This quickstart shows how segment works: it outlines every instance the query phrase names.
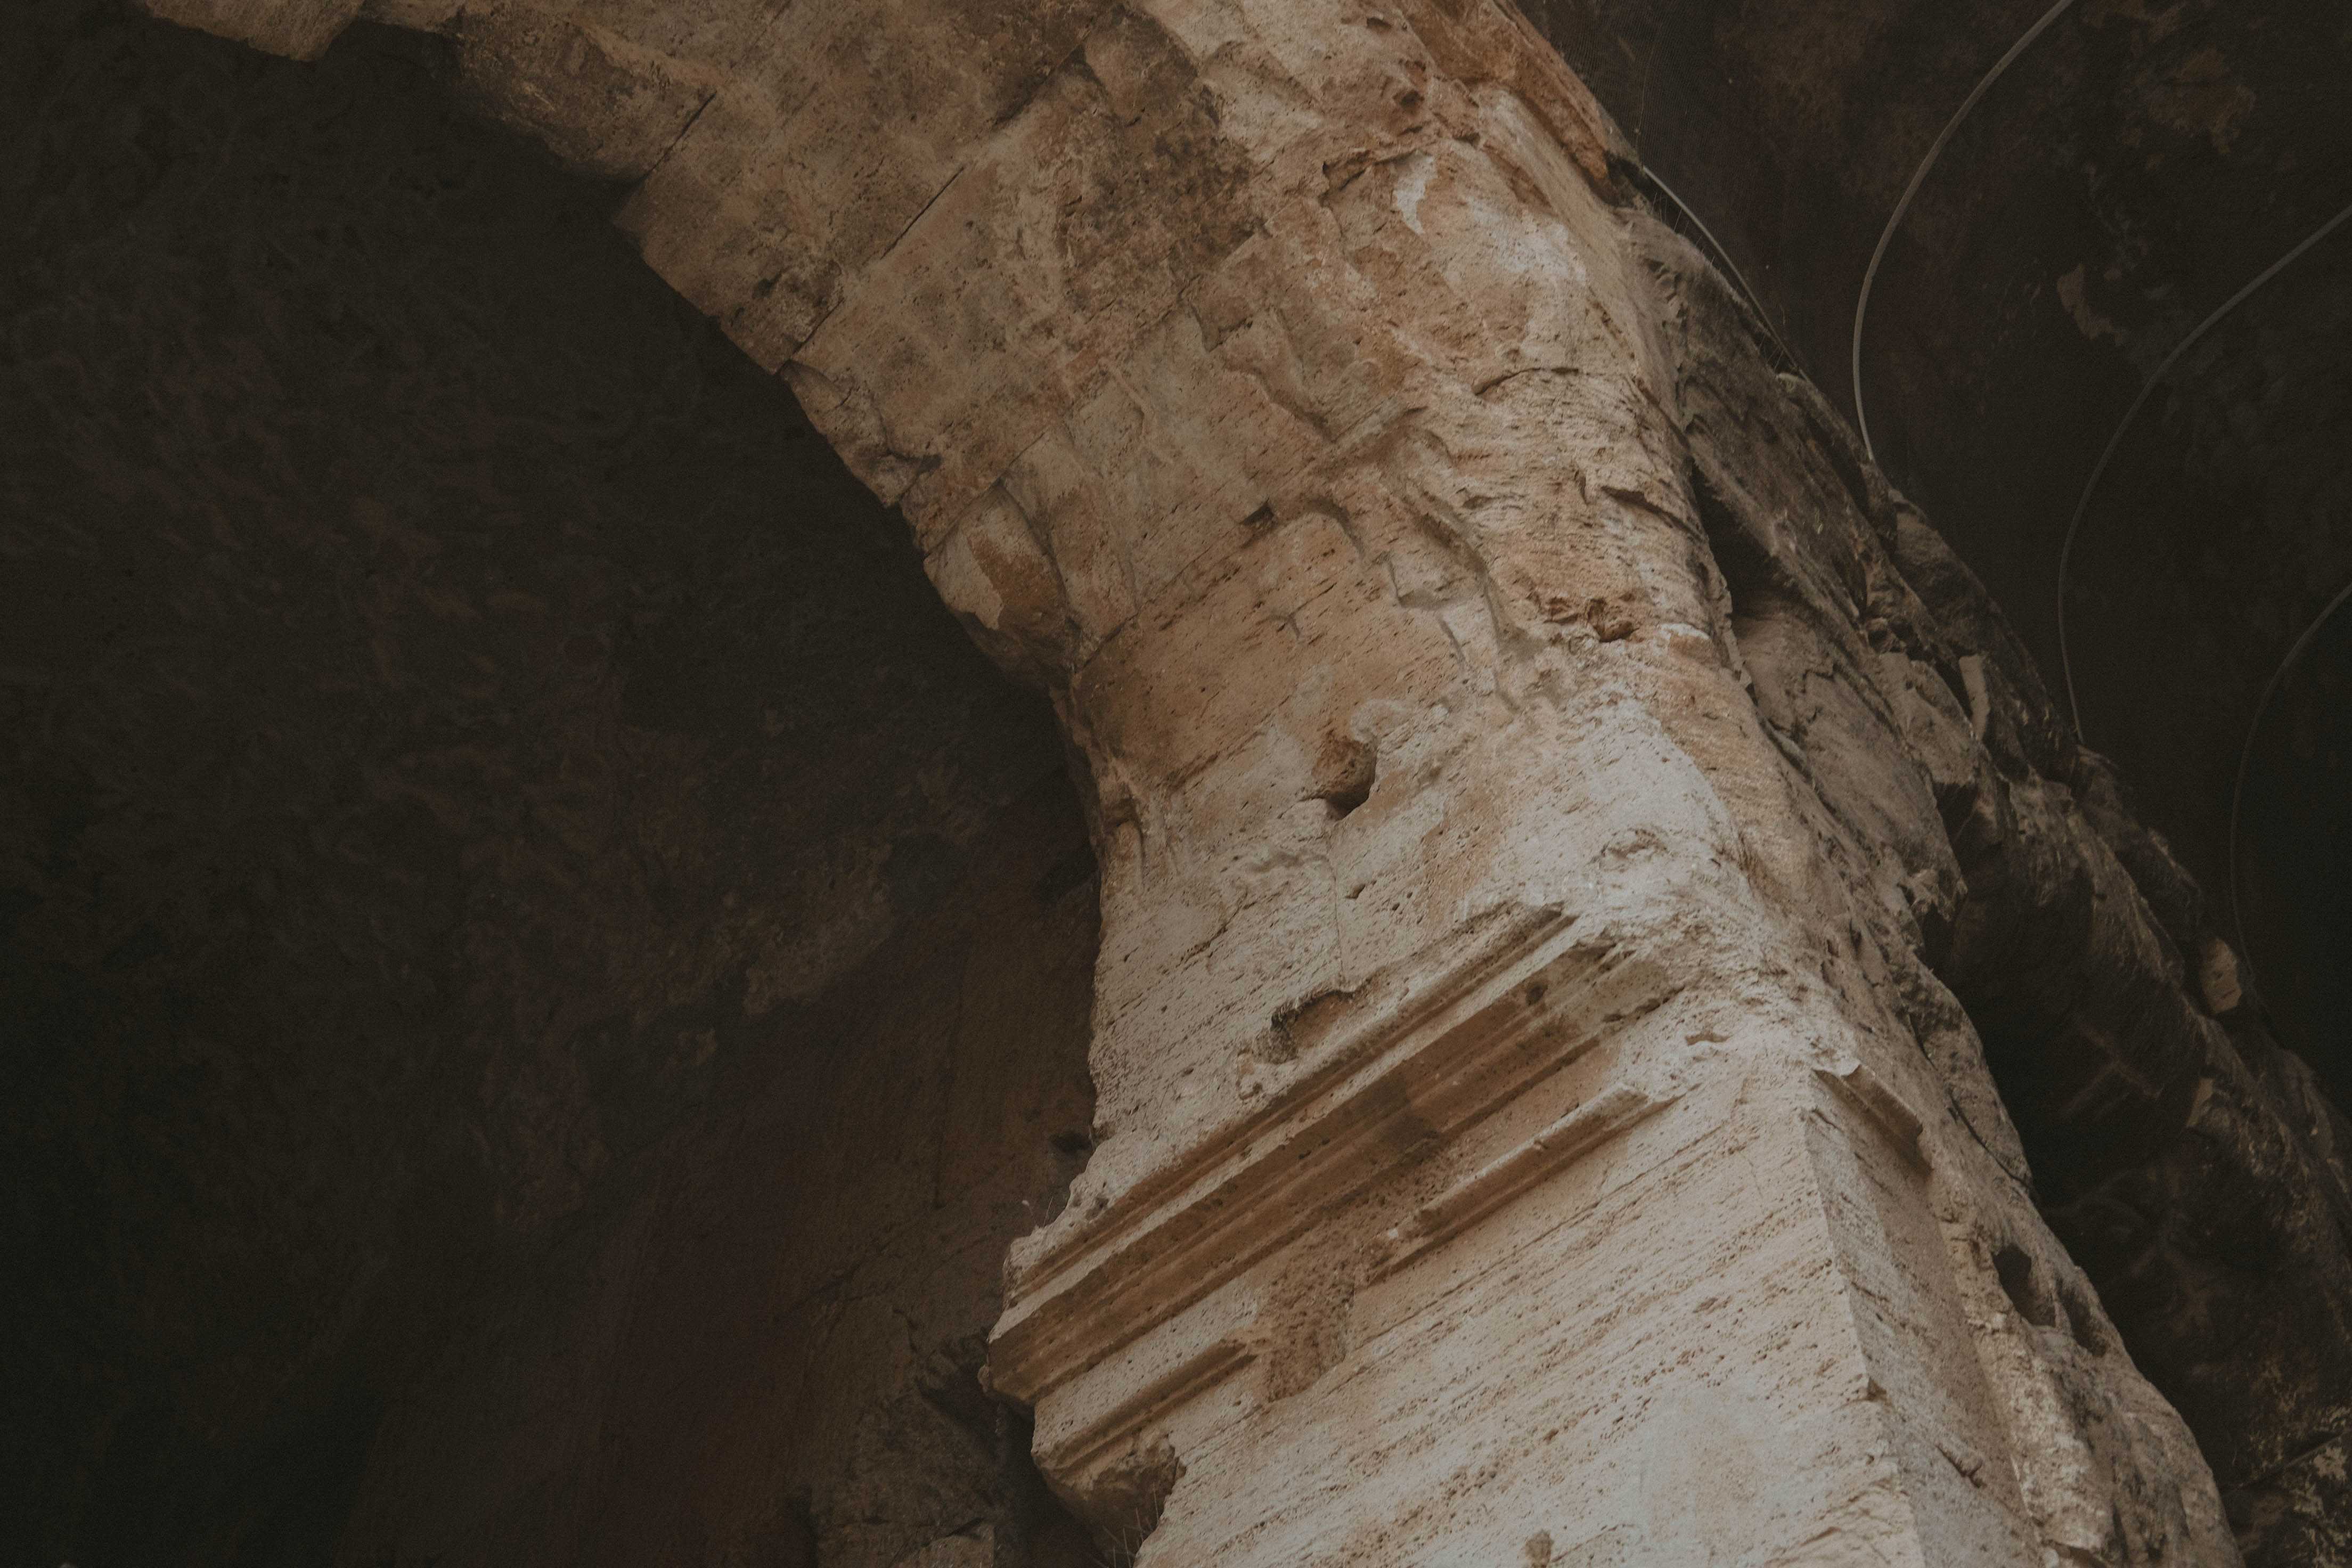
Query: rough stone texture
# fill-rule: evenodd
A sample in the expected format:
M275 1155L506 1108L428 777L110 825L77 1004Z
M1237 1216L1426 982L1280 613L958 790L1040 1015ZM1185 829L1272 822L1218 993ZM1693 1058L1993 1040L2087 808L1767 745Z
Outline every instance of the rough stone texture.
M2057 573L2062 537L2087 473L2141 383L2190 328L2352 199L2352 129L2334 85L2352 64L2352 26L2330 0L2147 5L2083 0L2003 76L1948 145L1888 252L1873 299L1864 354L1872 429L1890 471L1983 579L2055 684ZM2352 242L2341 229L2234 312L2174 369L2118 448L2082 530L2068 593L2070 637L2086 735L2133 782L2146 818L2215 895L2226 890L2231 787L2252 704L2296 635L2352 577ZM1694 206L1761 295L1788 348L1844 409L1855 295L1881 229L1924 153L1985 71L2048 8L2046 0L1804 0L1732 6L1706 0L1528 0L1528 8L1628 131L1642 159ZM2259 1005L2343 1100L2352 1096L2352 998L2337 988L2352 914L2328 889L2352 884L2352 796L2324 766L2325 748L2261 752L2239 858ZM2272 805L2269 781L2328 805L2316 814Z
M1515 13L1475 0L1365 9L1305 0L975 7L941 4L681 12L610 5L397 16L452 29L478 99L595 167L642 177L621 216L659 271L792 384L859 477L904 509L940 592L999 661L1047 685L1091 776L1105 912L1092 1053L1103 1142L1061 1219L1016 1248L991 1376L1035 1409L1045 1473L1108 1543L1154 1563L1752 1561L2228 1563L2237 1555L2204 1461L2036 1210L1986 1057L2028 1062L2019 1117L2087 1134L2052 1184L2059 1217L2158 1191L2206 1237L2262 1221L2284 1229L2298 1333L2340 1336L2340 1188L2215 1024L2191 1010L2155 914L2073 795L2084 774L1982 598L1801 389L1774 380L1692 254L1631 204L1603 117ZM2284 1457L2281 1432L2246 1422L2212 1446Z
M1006 1243L1050 1213L1086 1152L1093 867L1049 712L988 668L924 582L900 525L847 477L780 389L647 273L607 224L614 195L459 112L424 40L354 34L313 69L94 6L12 17L0 58L0 289L8 347L0 384L0 1231L10 1262L0 1295L0 1559L53 1564L289 1563L567 1563L724 1562L883 1568L979 1521L1012 1560L1048 1563L1055 1512L1025 1461L1025 1433L976 1381Z
M2347 1507L2334 1461L2352 1386L2344 1352L2352 1309L2352 1192L2343 1158L2347 1127L2300 1059L2282 1050L2243 1010L2210 1002L2183 952L2229 962L2191 879L2130 813L2108 763L2067 740L2030 661L1978 582L1902 500L1874 481L1862 491L1917 601L1900 614L1876 598L1864 608L1863 632L1874 647L1892 640L1939 670L1979 738L1965 768L1913 730L1906 734L1927 767L1958 877L1956 903L1937 908L1922 954L1966 1007L2022 1142L2002 1148L2003 1163L2028 1153L2042 1208L2113 1313L2135 1358L2189 1419L2221 1480L2249 1558L2284 1564L2344 1560ZM1800 740L1808 770L1844 815L1902 820L1883 783L1885 737L1817 727L1834 660L1759 661L1748 655L1765 711ZM1770 471L1773 458L1748 434L1753 418L1714 422L1738 437L1697 442L1732 477ZM1932 1051L1950 1010L1929 999L1918 1025ZM1759 560L1770 531L1717 558ZM2061 1298L2042 1302L2053 1324L2071 1312ZM1847 471L1872 479L1849 451Z
M2335 933L2352 927L2352 814L2347 814L2347 769L2352 763L2352 617L2340 611L2319 631L2303 658L2281 682L2249 758L2245 813L2248 829L2240 851L2248 866L2242 894L2248 948L2262 960L2251 978L2235 963L2221 979L2244 995L2255 980L2265 1016L2327 1019L2352 1017L2352 973L2339 961L2344 945ZM2325 1060L2309 1060L2328 1100L2340 1106L2347 1100ZM2288 1042L2298 1037L2290 1024L2279 1031Z

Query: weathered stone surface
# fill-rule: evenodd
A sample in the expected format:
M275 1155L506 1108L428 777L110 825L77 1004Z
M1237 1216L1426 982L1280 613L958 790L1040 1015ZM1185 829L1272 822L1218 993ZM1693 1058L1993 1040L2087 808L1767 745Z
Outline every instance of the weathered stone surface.
M1981 1032L1992 1075L2025 1137L1997 1133L2004 1164L2023 1175L2028 1150L2038 1198L2073 1255L2098 1286L2135 1358L2188 1418L2220 1476L2248 1553L2268 1563L2334 1562L2343 1551L2347 1500L2299 1457L2333 1441L2347 1410L2346 1316L2352 1309L2352 1226L2336 1114L2301 1066L2243 1018L2232 1034L2208 1014L2200 979L2182 953L2225 953L2194 883L2132 813L2107 763L2065 737L2032 666L1973 576L1900 498L1866 484L1858 498L1887 540L1906 588L1880 583L1864 606L1863 627L1882 671L1911 671L1913 720L1900 732L1926 767L1946 832L1934 835L1937 939L1920 951ZM1925 821L1882 784L1890 737L1820 726L1829 660L1749 656L1761 703L1792 731L1815 784L1847 818ZM1753 418L1724 419L1717 460L1732 475L1770 471ZM1776 541L1805 541L1748 513L1745 546L1717 544L1718 559L1771 560ZM1698 366L1705 378L1724 379L1720 337ZM1694 276L1685 298L1706 299L1709 287ZM1955 1096L1981 1131L1987 1117Z
M2158 1182L2209 1225L2279 1203L2303 1332L2328 1332L2344 1277L2322 1163L2183 986L2179 950L2068 790L2074 751L1999 619L1801 391L1773 378L1709 274L1612 179L1614 132L1515 12L1483 0L1421 0L1376 12L1318 0L1208 0L947 11L844 3L780 12L594 7L594 24L713 94L624 214L655 266L792 385L861 479L905 509L939 589L1001 662L1047 686L1090 779L1104 903L1092 1048L1100 1144L1060 1219L1014 1248L991 1377L1035 1411L1041 1465L1103 1539L1160 1563L1588 1561L2226 1563L2237 1555L2206 1463L2041 1215L1995 1079L2021 1061L2019 1118L2062 1117L2089 1135L2045 1197L2120 1182ZM516 55L475 50L476 92L514 105ZM2292 1513L2321 1463L2260 1501ZM601 148L593 120L551 138Z
M1038 1401L1048 1472L1108 1531L1160 1514L1152 1552L1197 1560L1286 1562L1314 1540L1381 1556L1442 1536L1459 1550L1628 1530L1655 1551L1836 1531L1914 1552L2017 1553L2028 1541L2153 1560L2228 1551L2186 1434L2120 1364L2107 1373L2129 1415L2035 1423L2024 1388L2063 1385L2070 1350L2003 1330L1995 1257L2055 1253L2019 1193L1946 1174L1957 1255L1902 1171L1913 1053L1872 1063L1873 987L1788 988L1825 896L1873 928L1896 921L1891 890L1831 871L1764 725L1739 690L1652 336L1653 297L1627 231L1541 122L1484 79L1452 78L1412 26L1237 7L1169 21L1192 59L1263 61L1215 120L1246 183L1207 212L1245 201L1255 243L1287 259L1283 331L1346 348L1237 363L1193 310L1161 315L1201 268L1204 298L1259 299L1214 277L1250 258L1212 249L1169 273L1164 235L1202 229L1192 186L1086 189L1076 221L1126 242L1121 288L1097 295L1077 270L1029 279L1021 195L982 178L932 205L814 337L814 416L911 515L958 606L1055 683L1099 785L1108 910L1095 1051L1105 1142L1058 1228L1016 1254L1017 1305L998 1335L999 1385ZM1538 1430L1555 1379L1432 1376L1441 1341L1480 1346L1482 1366L1540 1371L1587 1320L1573 1305L1510 1334L1495 1315L1558 1289L1432 1290L1439 1265L1493 1275L1492 1228L1552 1187L1550 1150L1630 1162L1617 1214L1688 1246L1739 1234L1733 1263L1789 1313L1736 1339L1763 1358L1684 1394L1709 1411L1754 1400L1815 1446L1794 1475L1696 1510L1523 1518L1511 1500L1548 1468ZM1130 618L1079 635L1052 616L1050 542L1068 525L1013 527L1011 486L957 518L1060 413L1108 499L1098 531L1125 544ZM1629 1323L1619 1380L1597 1379L1576 1492L1629 1506L1640 1489L1599 1479L1645 1444L1599 1445L1597 1421L1672 1366L1669 1310ZM1474 1089L1434 1076L1528 997L1555 1052ZM1087 158L1089 108L1046 90L998 138L1036 168L1039 142ZM1595 948L1655 982L1626 1026L1553 967ZM1885 1271L1852 1341L1818 1343L1813 1288ZM1443 1389L1467 1449L1416 1443L1439 1415L1368 1425L1348 1409L1409 1409ZM1727 1226L1710 1173L1745 1165L1767 1208ZM1318 1464L1374 1479L1380 1502L1342 1510L1310 1481ZM1634 1180L1641 1160L1709 1148L1682 1192ZM1055 331L1009 402L1001 356L1044 321ZM1416 1211L1441 1240L1383 1267L1379 1239ZM1823 1354L1888 1394L1884 1410L1817 1377ZM1945 1145L1928 1170L1988 1165L1975 1144ZM1972 1354L1965 1268L1994 1345ZM1087 439L1098 374L1117 434ZM1252 118L1268 79L1286 86L1286 116ZM1828 1234L1774 1225L1832 1204ZM1181 216L1160 226L1128 214L1155 200ZM1905 827L1933 808L1922 779Z
M2056 689L2062 545L2084 479L2147 375L2195 325L2352 201L2352 127L2329 87L2352 65L2352 35L2330 0L2284 0L2254 10L2212 0L2068 6L1972 109L1929 173L1878 268L1861 347L1871 426L1881 457L1988 586ZM2077 534L2063 587L2085 739L2116 760L2151 826L2223 906L2233 877L2262 1013L2344 1101L2352 1094L2352 971L2339 961L2352 930L2352 800L2341 784L2346 656L2306 661L2310 707L2279 691L2235 812L2236 772L2256 701L2294 640L2352 576L2352 283L2339 230L2237 306L2176 365L2122 436ZM1789 353L1850 413L1849 354L1862 275L1906 184L1974 85L2050 6L2020 0L1805 0L1736 7L1704 0L1525 0L1526 8L1626 127L1643 161L1690 204L1758 290Z

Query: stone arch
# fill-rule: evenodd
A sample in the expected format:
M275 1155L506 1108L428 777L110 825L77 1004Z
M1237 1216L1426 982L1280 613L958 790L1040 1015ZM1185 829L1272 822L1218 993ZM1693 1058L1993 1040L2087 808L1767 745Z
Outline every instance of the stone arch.
M2049 1552L2151 1561L2226 1561L2220 1502L2186 1428L2092 1321L2055 1338L2002 1307L2000 1258L2074 1278L2004 1156L2013 1149L1969 1026L1940 980L1970 810L2065 837L2089 877L2120 888L2116 861L2042 785L2072 762L2025 674L1984 671L1959 628L1979 609L1822 410L1769 374L1733 307L1620 184L1624 148L1557 57L1501 5L940 4L724 15L385 10L383 19L453 28L469 91L572 160L638 181L621 217L656 269L793 389L861 480L905 512L939 591L998 660L1047 687L1092 780L1106 901L1094 1054L1106 1141L1056 1224L1016 1248L991 1364L998 1389L1035 1406L1045 1473L1103 1531L1156 1524L1146 1557L1176 1562L1390 1561L1416 1551L1677 1552L1696 1562L1839 1535L1932 1562ZM352 13L281 3L173 14L290 53L314 52ZM2177 1039L2231 1105L2260 1101L2207 1020L2183 1013ZM1653 1334L1595 1289L1612 1250L1641 1258ZM2163 1115L2178 1071L2134 1087L2134 1114ZM1328 756L1373 762L1333 810ZM2171 982L2113 953L2136 997ZM1727 584L1717 560L1737 538L1748 577Z
M14 18L1 119L19 206L0 254L6 665L0 1016L10 1087L5 1131L12 1431L0 1444L0 1554L37 1562L323 1561L490 1552L519 1540L549 1561L630 1563L688 1548L790 1567L812 1548L885 1567L941 1536L1027 1546L1055 1521L1019 1420L977 1381L1008 1241L1057 1206L1087 1149L1094 866L1050 707L988 665L933 593L898 521L845 472L782 388L642 266L607 221L613 192L455 105L430 41L372 26L311 66L275 59L97 1Z

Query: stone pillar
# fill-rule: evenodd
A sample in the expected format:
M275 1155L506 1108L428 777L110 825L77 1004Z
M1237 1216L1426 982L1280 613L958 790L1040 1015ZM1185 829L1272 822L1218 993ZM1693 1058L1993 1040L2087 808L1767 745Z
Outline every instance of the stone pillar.
M1094 1047L1101 1142L1063 1215L1016 1250L991 1362L997 1390L1035 1407L1040 1465L1107 1542L1155 1565L2231 1563L2211 1481L2176 1415L2142 1383L2032 1207L1972 1034L1923 964L1958 885L1937 802L1983 763L1982 723L1913 650L1932 643L1854 468L1803 398L1747 356L1728 402L1695 397L1680 369L1706 324L1685 253L1631 201L1612 131L1556 56L1500 0L920 0L459 7L451 0L378 0L386 16L453 30L478 99L584 164L637 182L621 218L666 277L782 374L863 479L904 509L942 595L1000 661L1048 687L1094 787L1105 922ZM1768 647L1853 763L1832 783L1751 696L1753 656ZM1748 435L1753 471L1698 475L1702 426Z
M1237 235L1018 446L993 485L926 539L940 588L1013 662L1048 671L1098 786L1106 920L1094 1056L1105 1140L1060 1221L1016 1250L991 1362L998 1388L1036 1406L1041 1465L1107 1539L1163 1564L2032 1563L2061 1548L2114 1562L2107 1462L2029 1403L2044 1381L2006 1315L1986 1236L2039 1225L1957 1124L1908 1028L1863 974L1864 927L1903 941L1902 866L1837 865L1744 684L1729 599L1699 520L1652 285L1591 110L1497 16L1374 15L1287 3L1183 9L1088 41L1101 83L1202 77L1240 190L1164 221L1170 232ZM2178 1430L2170 1449L2174 1561L2227 1560L2218 1507ZM801 356L830 373L824 330Z

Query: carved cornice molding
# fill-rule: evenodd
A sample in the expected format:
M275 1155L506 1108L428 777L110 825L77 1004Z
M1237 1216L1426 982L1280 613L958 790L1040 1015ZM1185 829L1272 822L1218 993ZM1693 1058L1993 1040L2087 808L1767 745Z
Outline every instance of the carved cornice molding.
M1008 1306L991 1345L993 1386L1033 1405L1214 1294L1397 1166L1454 1138L1587 1054L1629 1021L1655 1010L1680 988L1666 967L1617 933L1580 931L1578 921L1551 912L1499 931L1435 978L1381 1006L1373 988L1332 1023L1316 1050L1322 1065L1097 1215L1084 1217L1011 1279ZM1523 1151L1506 1156L1423 1212L1433 1215L1412 1252L1458 1231L1580 1152L1670 1101L1671 1094L1617 1086L1602 1090ZM1213 1342L1150 1374L1137 1397L1159 1407L1247 1357Z

